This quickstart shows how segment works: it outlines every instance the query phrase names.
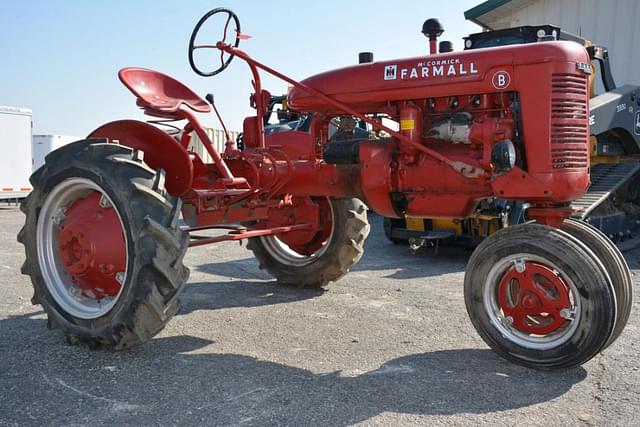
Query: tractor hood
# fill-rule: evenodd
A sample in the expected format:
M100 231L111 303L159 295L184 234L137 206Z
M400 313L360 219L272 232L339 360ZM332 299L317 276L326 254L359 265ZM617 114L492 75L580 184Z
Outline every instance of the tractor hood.
M355 65L314 75L301 82L341 102L365 112L374 112L380 104L391 102L431 97L517 90L517 86L526 82L519 82L515 71L518 65L545 63L572 62L583 67L591 62L584 47L574 42L563 41L551 41L531 44L507 46L456 52ZM303 111L340 112L334 106L298 87L294 87L289 94L288 103L293 110Z

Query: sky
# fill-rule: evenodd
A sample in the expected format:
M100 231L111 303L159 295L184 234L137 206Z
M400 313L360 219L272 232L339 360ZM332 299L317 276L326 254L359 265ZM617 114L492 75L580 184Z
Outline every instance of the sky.
M242 41L240 47L256 59L298 80L320 72L357 63L357 52L372 51L376 60L388 60L427 54L427 40L420 32L424 20L433 17L439 19L446 31L440 39L453 41L455 50L462 49L462 36L481 30L479 26L464 20L463 12L482 2L478 0L400 0L392 1L370 0L298 2L289 1L119 0L0 0L0 105L31 108L33 112L33 133L85 136L104 122L125 118L146 119L130 94L117 78L118 69L129 66L139 66L159 70L180 80L202 96L212 92L228 128L240 131L243 118L254 113L248 102L251 90L249 69L238 57L219 75L207 78L197 76L190 68L187 57L187 46L193 28L202 15L216 7L229 7L239 16L242 33L252 35L251 39ZM221 38L222 29L213 22L204 28L198 40L214 43ZM287 84L264 76L263 87L274 94L285 93ZM200 115L200 119L206 126L219 127L213 115ZM202 61L203 67L215 68L220 58L211 50L211 65Z

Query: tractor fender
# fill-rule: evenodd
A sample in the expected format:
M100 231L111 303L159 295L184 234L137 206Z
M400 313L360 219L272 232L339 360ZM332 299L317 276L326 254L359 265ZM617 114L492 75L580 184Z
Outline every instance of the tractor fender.
M156 170L163 169L165 173L165 186L170 195L178 197L183 195L191 188L194 174L192 162L186 149L167 133L147 123L135 120L117 120L103 125L89 134L88 138L108 139L113 142L144 152L144 161L150 167Z

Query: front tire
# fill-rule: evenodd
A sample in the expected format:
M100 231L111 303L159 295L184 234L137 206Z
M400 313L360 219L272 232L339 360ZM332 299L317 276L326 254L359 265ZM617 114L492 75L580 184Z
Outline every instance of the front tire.
M606 348L616 340L622 332L629 318L632 306L632 279L629 268L623 255L614 243L610 240L599 230L591 225L581 221L569 218L563 222L561 229L575 237L587 246L598 258L603 264L611 279L616 298L617 315L614 330L602 350Z
M188 236L178 228L179 200L165 194L163 171L155 172L142 162L140 153L119 145L86 140L68 145L47 155L46 164L32 175L31 180L34 190L21 206L26 216L25 224L17 239L24 244L26 259L21 272L30 276L34 289L33 304L41 304L47 314L49 327L61 329L70 343L83 343L92 348L99 347L121 349L144 342L159 332L178 310L178 296L188 276L188 269L181 263L187 247Z
M247 246L254 254L260 266L283 284L305 287L321 287L338 280L346 274L352 266L358 262L364 253L364 243L370 231L366 206L359 199L351 198L344 199L328 198L321 201L321 207L327 219L324 223L331 230L323 230L318 234L323 236L322 242L315 238L309 241L314 244L313 251L307 251L302 246L292 247L285 242L286 235L281 239L276 236L250 238Z
M472 323L485 342L501 356L518 364L539 369L558 369L578 366L589 360L605 346L614 328L616 317L615 294L607 270L589 248L567 233L540 224L523 224L500 230L483 241L472 254L467 267L464 286L466 307Z

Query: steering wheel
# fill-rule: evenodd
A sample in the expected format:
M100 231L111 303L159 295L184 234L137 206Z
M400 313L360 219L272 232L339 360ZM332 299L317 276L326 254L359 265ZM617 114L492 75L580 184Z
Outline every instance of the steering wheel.
M188 52L190 67L199 75L205 77L213 76L221 72L228 67L235 55L229 55L225 60L225 52L220 50L220 67L211 72L203 71L196 66L194 59L194 51L198 49L218 49L215 44L211 45L206 44L200 45L195 45L196 36L204 23L210 18L217 14L226 14L227 17L224 28L222 42L226 42L227 34L230 22L234 21L236 29L235 41L232 47L238 47L240 40L240 23L236 14L229 9L223 8L215 8L203 16L196 25L191 35Z

